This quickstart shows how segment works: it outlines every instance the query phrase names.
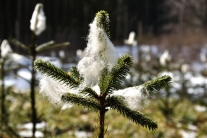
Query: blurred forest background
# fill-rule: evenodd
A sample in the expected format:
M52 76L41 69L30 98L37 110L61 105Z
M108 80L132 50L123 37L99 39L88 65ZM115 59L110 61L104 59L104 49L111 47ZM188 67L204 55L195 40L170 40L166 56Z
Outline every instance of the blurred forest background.
M109 12L110 24L111 40L119 54L131 54L135 61L131 72L123 83L123 87L136 86L163 74L167 74L171 75L173 79L172 84L167 88L157 93L153 93L147 108L139 109L159 123L159 129L155 131L149 131L128 121L121 117L115 112L109 112L106 118L108 127L107 130L110 138L118 137L121 138L134 138L138 137L155 138L161 138L165 137L172 138L207 138L207 120L207 33L207 0L0 0L0 42L6 39L14 38L24 44L27 49L35 46L32 42L32 32L30 29L30 20L37 3L42 3L44 12L46 17L46 29L37 39L36 45L39 46L49 41L54 40L56 44L66 42L71 42L68 47L61 48L44 52L38 53L39 58L44 58L54 62L66 71L72 66L76 65L81 58L82 51L76 55L79 49L83 50L86 46L89 26L97 12L101 10ZM11 62L6 62L9 58L3 58L1 53L1 69L0 78L2 90L1 89L2 104L0 117L9 118L4 122L7 130L0 129L0 137L20 137L22 131L26 130L25 124L31 128L31 119L32 115L30 102L29 87L31 76L32 60L23 58L22 62L17 61L17 58L13 58ZM43 127L39 128L42 137L53 137L68 138L68 136L79 138L75 132L83 132L95 133L97 118L96 114L82 108L75 107L68 110L61 111L55 108L36 91L37 122L37 126L42 125ZM13 51L8 55L17 54L30 58L31 53L9 41ZM136 34L136 40L138 44L132 47L123 42L133 30ZM59 52L63 52L64 56L55 58L50 56L57 56ZM25 86L19 90L17 83ZM15 66L16 69L11 68L13 64L22 66ZM37 82L36 87L38 92L39 86Z
M205 39L207 31L207 0L161 0L157 1L151 0L112 0L114 1L106 0L89 0L85 1L77 0L6 0L0 0L0 40L7 39L11 37L15 38L28 45L30 41L31 32L29 28L31 16L35 6L38 2L43 3L45 15L47 19L47 26L46 30L38 39L38 43L47 42L45 41L55 40L55 42L61 42L68 41L72 44L68 47L68 51L76 51L76 49L82 49L86 46L86 42L89 26L96 12L100 10L105 10L109 13L111 22L110 25L111 35L111 39L115 45L122 45L124 39L128 38L128 34L132 31L135 31L138 37L138 44L163 44L166 46L175 46L201 44L207 43ZM13 49L18 52L18 49L14 47Z

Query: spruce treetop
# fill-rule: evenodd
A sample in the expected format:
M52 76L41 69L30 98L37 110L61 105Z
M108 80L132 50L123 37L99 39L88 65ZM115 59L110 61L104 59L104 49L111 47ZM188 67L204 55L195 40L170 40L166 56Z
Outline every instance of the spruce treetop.
M97 27L102 28L106 33L109 38L110 38L110 34L109 23L110 22L109 15L106 11L100 10L102 11L98 11L100 12L96 13L95 19L98 21L96 21L97 23Z

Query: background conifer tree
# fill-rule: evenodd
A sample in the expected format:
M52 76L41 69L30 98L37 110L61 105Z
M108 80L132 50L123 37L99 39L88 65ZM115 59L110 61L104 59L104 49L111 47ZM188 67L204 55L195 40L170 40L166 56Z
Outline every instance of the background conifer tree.
M7 40L3 40L0 47L1 51L0 60L0 83L1 81L0 88L0 125L0 137L7 137L3 134L6 134L6 132L10 132L7 134L11 137L18 137L18 135L15 131L10 125L9 119L10 111L9 111L7 106L8 106L7 96L11 93L12 90L11 87L6 87L5 84L5 77L14 70L16 70L20 68L20 66L18 65L13 65L14 61L15 62L12 58L13 51L12 50Z
M90 28L87 47L84 52L85 55L78 65L71 68L69 74L51 64L49 62L37 59L34 64L36 69L42 74L42 78L40 82L40 92L54 104L62 107L62 109L69 108L74 104L80 105L95 111L99 114L99 124L98 137L103 138L105 131L104 121L106 112L110 110L115 110L130 120L137 124L152 130L156 129L158 127L156 122L142 114L141 112L137 111L141 105L140 104L143 99L149 95L149 92L157 91L166 86L170 83L171 79L169 76L163 76L147 82L141 85L122 89L120 87L127 74L128 74L133 63L133 58L129 55L118 56L113 45L109 39L110 35L109 28L109 16L107 12L103 11L99 11L96 15L93 22L90 24Z
M30 89L31 107L31 119L33 126L32 132L32 136L33 138L35 137L37 118L37 113L36 104L35 91L36 73L34 69L34 64L33 64L37 57L37 54L42 51L58 47L68 46L71 43L67 42L57 44L56 45L54 41L50 41L42 44L41 45L37 45L37 38L46 28L46 18L44 14L43 8L43 4L39 3L37 3L35 8L31 19L30 22L30 28L32 32L31 43L28 47L24 44L13 38L10 39L10 43L11 42L16 45L19 46L24 49L29 53L31 57L30 58L32 62L31 76L30 85Z

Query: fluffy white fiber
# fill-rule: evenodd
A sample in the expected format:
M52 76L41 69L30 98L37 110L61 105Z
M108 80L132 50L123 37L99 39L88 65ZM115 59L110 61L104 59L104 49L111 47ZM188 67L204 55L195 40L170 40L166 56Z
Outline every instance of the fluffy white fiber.
M167 64L171 59L171 57L168 50L165 50L163 54L161 55L160 59L160 63L162 66L166 66Z
M90 31L89 33L87 47L84 52L84 56L82 60L78 63L78 69L82 77L84 77L84 86L86 85L93 86L97 84L99 79L100 73L103 69L107 67L109 70L113 67L116 62L118 58L118 55L113 44L112 44L104 30L101 28L97 27L96 21L96 17L93 22L90 25Z
M46 18L43 10L43 6L40 2L39 4L37 4L34 11L32 15L32 17L30 21L30 28L36 35L40 35L46 28Z
M3 40L1 44L1 57L5 58L6 57L11 53L12 53L12 50L7 40Z
M109 70L113 67L116 62L118 58L118 55L113 44L111 42L105 32L102 28L97 27L96 21L96 17L93 22L90 25L90 31L88 36L88 40L87 47L84 52L82 60L80 60L77 66L78 69L80 74L84 79L84 81L80 86L78 89L70 89L72 88L66 86L60 82L49 77L43 75L40 81L40 93L47 97L49 101L53 103L55 105L61 106L63 110L63 108L68 108L72 106L71 104L68 104L61 101L61 96L67 93L79 94L79 90L85 87L86 86L91 86L99 95L100 93L100 89L97 84L98 84L99 78L101 72L104 68L108 68ZM36 12L34 12L33 16L37 16L37 5L35 9ZM35 21L31 20L31 24Z
M46 97L50 102L57 106L62 106L62 109L69 108L73 105L72 104L66 103L61 101L61 99L62 95L67 93L78 94L78 90L74 89L71 88L65 85L58 81L44 75L42 75L42 77L40 81L40 93Z
M115 92L111 95L118 96L119 96L123 97L125 102L127 103L128 107L134 110L136 110L142 108L143 103L147 101L148 100L144 100L148 97L148 93L144 91L144 90L143 86L139 86L135 87L130 87L125 89L114 91Z

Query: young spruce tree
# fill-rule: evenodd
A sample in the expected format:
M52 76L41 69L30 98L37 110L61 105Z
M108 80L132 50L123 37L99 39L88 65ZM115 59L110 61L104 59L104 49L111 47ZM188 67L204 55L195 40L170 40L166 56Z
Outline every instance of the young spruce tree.
M13 62L12 56L13 52L10 46L8 41L7 40L3 40L0 47L1 51L0 60L0 138L3 137L8 137L6 136L13 137L18 137L17 133L14 130L10 125L9 118L10 113L8 109L8 104L7 99L8 101L7 97L11 91L11 86L10 88L5 86L5 77L14 70L18 69L20 67L17 65L13 65L14 60Z
M31 109L31 121L33 125L32 130L32 138L36 137L35 136L36 130L36 124L38 119L37 117L36 100L35 93L35 89L36 73L34 68L34 64L33 64L37 57L37 54L42 51L58 47L68 46L71 43L67 42L56 44L52 41L47 42L40 45L37 45L37 38L46 28L46 18L44 14L43 8L43 4L40 3L36 4L36 5L30 21L30 30L32 31L31 44L28 46L27 46L16 39L12 38L11 37L10 42L16 45L21 47L27 51L28 51L31 57L32 65L31 73L30 88Z
M88 38L88 42L87 47L84 52L84 56L82 60L78 64L78 65L71 68L69 74L60 69L56 67L50 63L39 59L35 61L35 69L42 74L42 78L40 81L40 92L46 97L54 104L62 107L62 109L69 108L74 104L80 105L93 110L99 113L99 125L98 138L104 138L105 129L104 126L105 115L107 111L111 110L115 110L130 120L137 124L147 128L153 130L157 128L157 123L152 120L137 110L139 109L142 98L146 97L150 92L159 90L169 84L172 79L168 76L163 76L147 82L139 86L136 86L123 89L119 89L122 82L128 74L133 63L132 57L128 55L124 55L119 58L117 54L113 45L109 39L110 36L109 31L109 18L108 13L104 11L99 11L96 15L93 22L90 25L90 30Z

